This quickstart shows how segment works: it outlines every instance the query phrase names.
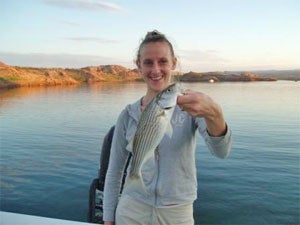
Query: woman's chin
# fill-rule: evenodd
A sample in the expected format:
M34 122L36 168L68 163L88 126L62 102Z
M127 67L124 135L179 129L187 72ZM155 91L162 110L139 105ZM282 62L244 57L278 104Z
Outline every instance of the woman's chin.
M158 92L162 90L166 87L167 84L166 83L163 79L159 80L149 80L149 83L148 84L151 89L152 90L156 92Z

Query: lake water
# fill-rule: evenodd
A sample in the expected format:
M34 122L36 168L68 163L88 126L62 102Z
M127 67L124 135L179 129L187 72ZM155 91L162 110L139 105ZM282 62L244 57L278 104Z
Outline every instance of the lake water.
M145 92L145 85L141 83L101 83L89 85L57 87L20 88L0 92L0 109L1 145L0 166L1 210L57 218L81 221L86 221L88 208L88 192L91 182L97 175L99 164L100 150L104 135L115 122L120 111L129 103L133 102ZM197 142L198 194L198 199L195 203L195 224L253 225L261 224L300 224L300 82L279 81L277 82L228 83L195 83L191 84L183 83L183 87L201 91L210 95L222 105L226 119L235 136L231 156L225 160L213 157L204 145L200 137Z

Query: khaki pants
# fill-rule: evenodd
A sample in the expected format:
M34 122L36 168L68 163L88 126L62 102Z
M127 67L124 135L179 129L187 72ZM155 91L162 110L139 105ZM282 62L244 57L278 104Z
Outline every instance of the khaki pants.
M116 211L116 225L182 225L194 225L193 212L193 204L182 205L164 208L156 208L134 199L127 195L121 197Z

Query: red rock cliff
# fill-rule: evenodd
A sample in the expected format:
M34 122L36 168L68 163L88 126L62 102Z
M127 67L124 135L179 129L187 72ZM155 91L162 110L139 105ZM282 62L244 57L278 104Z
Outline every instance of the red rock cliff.
M74 84L78 84L84 82L96 82L119 81L135 81L141 77L137 70L132 70L121 66L115 65L107 65L92 67L88 67L77 69L51 68L41 68L23 67L9 66L0 61L0 88L27 86L38 86L57 85Z

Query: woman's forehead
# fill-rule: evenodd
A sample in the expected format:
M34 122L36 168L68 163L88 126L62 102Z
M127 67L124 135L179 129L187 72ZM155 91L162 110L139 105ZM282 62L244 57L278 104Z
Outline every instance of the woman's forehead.
M142 58L155 57L171 57L171 51L169 45L165 42L150 42L152 43L148 43L143 46L140 53Z

